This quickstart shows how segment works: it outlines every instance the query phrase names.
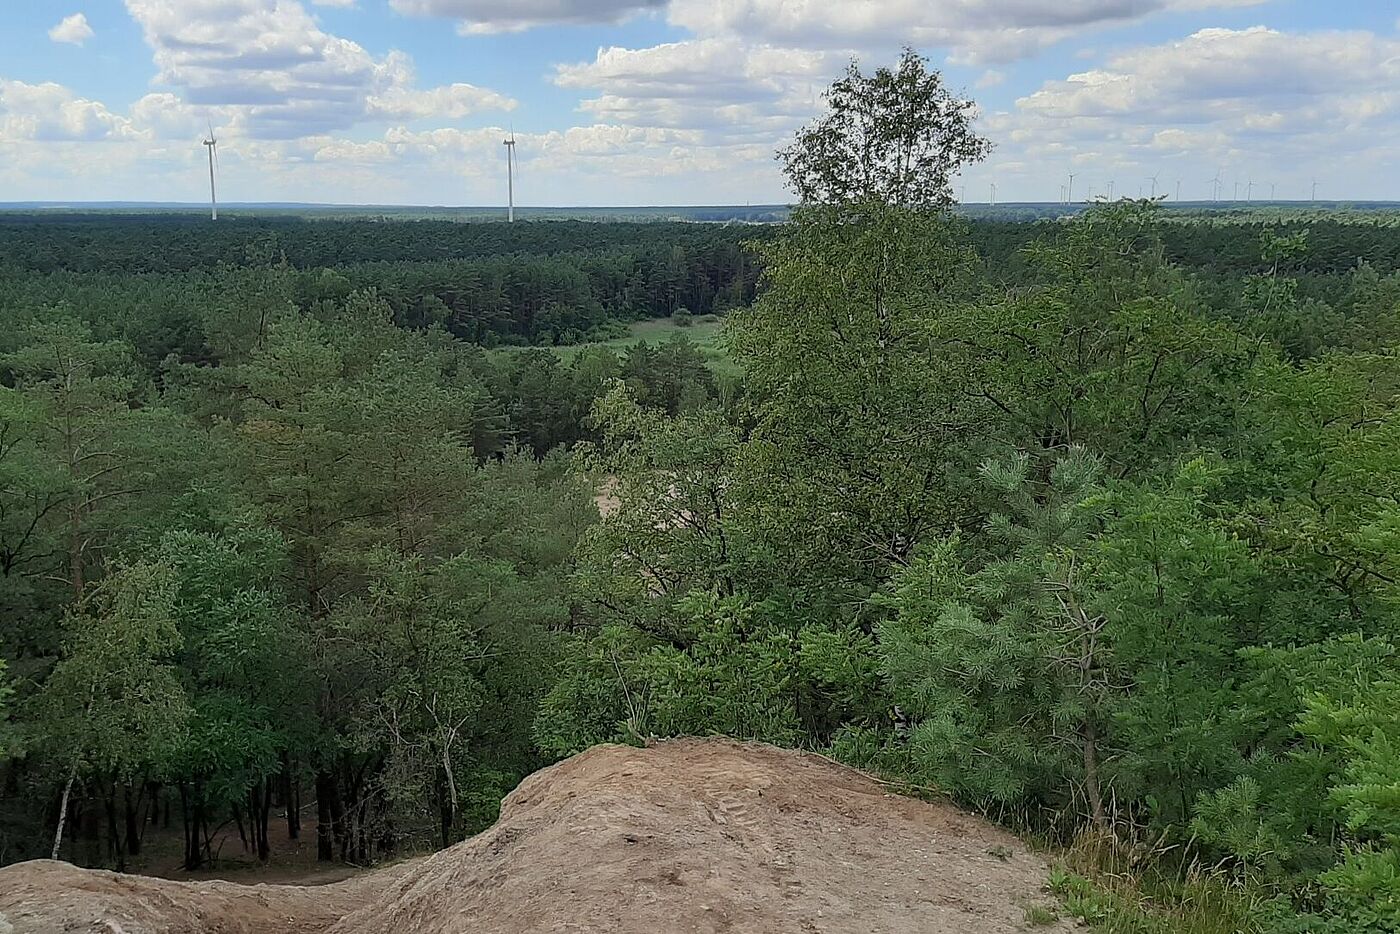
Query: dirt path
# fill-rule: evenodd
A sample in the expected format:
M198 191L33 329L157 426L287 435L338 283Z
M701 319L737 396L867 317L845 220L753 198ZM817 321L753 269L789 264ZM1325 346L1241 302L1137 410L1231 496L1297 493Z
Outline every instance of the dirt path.
M535 934L539 932L823 934L998 934L1027 931L1026 907L1046 901L1040 892L1048 868L1014 837L953 807L892 795L871 779L821 758L761 745L715 740L677 740L646 748L599 747L531 776L505 800L499 823L477 837L423 860L341 883L311 888L175 882L77 870L64 864L36 862L0 870L0 916L23 933L120 931L125 934L282 932L344 934ZM1074 929L1063 922L1035 930L1060 932Z

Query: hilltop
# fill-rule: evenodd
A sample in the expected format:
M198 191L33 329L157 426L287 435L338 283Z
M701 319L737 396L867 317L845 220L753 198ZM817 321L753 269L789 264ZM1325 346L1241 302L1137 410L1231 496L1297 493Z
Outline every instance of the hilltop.
M747 932L993 934L1025 930L1027 906L1039 903L1047 866L1014 837L947 804L920 801L892 793L874 779L822 757L726 740L676 740L643 748L600 746L528 777L504 802L498 823L480 835L428 857L331 885L310 887L171 882L37 861L0 869L0 930L41 934L100 931L128 934L306 934L484 932Z

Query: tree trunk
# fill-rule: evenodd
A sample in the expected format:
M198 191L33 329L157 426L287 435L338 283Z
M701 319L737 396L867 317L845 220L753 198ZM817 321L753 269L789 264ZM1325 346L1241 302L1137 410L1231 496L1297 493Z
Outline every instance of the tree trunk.
M1085 789L1093 822L1097 829L1102 830L1107 829L1108 823L1102 800L1099 782L1096 729L1091 718L1086 722L1084 730L1084 746L1083 753L1085 781Z
M140 818L140 811L145 788L133 803L131 793L131 786L127 784L124 791L125 829L126 847L128 854L134 856L139 855L142 843L142 830L144 823Z
M451 833L453 822L453 814L448 803L448 794L442 774L440 770L435 778L435 788L438 806L439 816L440 846L445 848L451 845Z
M75 503L70 509L68 537L68 549L70 584L75 603L81 600L85 586L83 562L83 545L81 535L81 506Z
M243 820L241 808L236 801L231 807L232 816L236 824L242 846L245 853L249 851L249 843Z
M334 843L335 831L333 826L334 816L332 810L332 801L336 796L336 782L335 777L319 769L315 776L315 787L317 802L317 861L332 861L335 857Z
M201 829L204 823L202 792L197 783L192 789L182 782L180 788L185 856L184 865L185 870L198 870L203 866L206 847L201 839Z
M289 775L286 810L289 838L293 840L299 839L301 826L300 815L300 783L297 777Z
M284 752L281 756L281 777L283 777L283 803L287 809L287 837L294 840L301 839L301 782L291 764L291 756Z
M58 861L60 852L71 793L79 769L76 761L71 770L62 794L56 832L50 858Z
M114 780L110 789L103 792L103 804L107 819L109 842L109 854L114 858L117 871L124 872L126 868L125 860L126 850L117 818L116 785Z
M257 856L260 862L266 863L270 855L268 832L269 813L271 808L271 782L266 778L249 790L249 797L250 822Z
M356 834L357 815L360 811L362 782L366 764L362 764L358 770L352 769L348 757L342 760L341 769L345 780L337 786L337 793L332 802L333 825L339 847L341 861L353 863L360 861L356 852ZM344 788L344 797L340 792Z

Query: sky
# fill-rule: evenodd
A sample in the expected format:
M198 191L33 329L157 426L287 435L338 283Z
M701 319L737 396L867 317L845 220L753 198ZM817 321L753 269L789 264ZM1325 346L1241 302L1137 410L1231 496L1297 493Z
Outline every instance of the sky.
M211 124L218 140L220 201L484 206L505 201L505 135L517 138L516 203L551 206L780 203L790 200L772 154L821 109L821 92L855 58L867 69L893 62L906 44L928 56L950 87L978 102L978 127L997 147L984 163L967 169L954 190L968 201L1027 201L1057 201L1073 175L1071 198L1158 193L1189 200L1238 197L1317 198L1400 200L1400 3L1388 0L421 0L0 0L0 201L201 201L209 197L205 139Z

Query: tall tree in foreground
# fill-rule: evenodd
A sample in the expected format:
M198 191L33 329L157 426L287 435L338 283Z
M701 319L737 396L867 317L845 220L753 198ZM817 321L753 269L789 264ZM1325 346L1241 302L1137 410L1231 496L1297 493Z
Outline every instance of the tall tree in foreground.
M972 129L973 105L948 91L924 59L908 51L896 69L864 74L855 65L828 95L829 111L780 155L791 185L803 202L778 241L763 248L769 289L755 307L731 313L730 345L745 372L753 404L736 427L713 408L666 419L613 392L594 409L601 424L604 472L614 479L619 508L587 540L577 577L588 623L537 723L537 738L560 753L628 734L718 731L779 741L825 741L845 718L882 716L866 599L921 537L946 531L956 508L968 445L952 442L979 433L977 408L966 405L932 335L934 323L975 289L975 264L948 212L951 176L990 148Z
M947 90L938 71L929 68L927 59L906 48L895 69L881 68L866 76L855 60L825 94L829 112L798 132L795 142L778 153L789 183L804 204L881 204L912 208L944 207L953 203L951 180L965 165L983 160L991 150L990 142L974 133L975 104Z
M764 502L761 536L788 553L777 575L785 583L824 592L843 605L859 599L924 535L944 531L962 493L954 478L971 472L963 440L983 432L983 408L960 391L960 374L948 366L937 325L978 290L975 259L950 212L952 179L961 168L986 156L991 145L973 131L974 104L951 93L925 59L907 51L896 68L865 74L855 64L827 93L828 110L779 155L790 186L803 199L784 235L763 247L768 289L752 307L732 313L729 340L755 399L753 442L745 450L758 484L749 495Z
M173 661L181 642L174 611L174 576L166 566L149 564L133 564L104 579L71 617L64 655L34 701L44 751L66 773L51 858L59 858L70 798L77 780L89 776L114 784L152 774L169 756L187 728L190 708ZM125 851L119 848L117 854L119 867Z

